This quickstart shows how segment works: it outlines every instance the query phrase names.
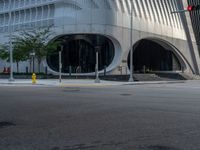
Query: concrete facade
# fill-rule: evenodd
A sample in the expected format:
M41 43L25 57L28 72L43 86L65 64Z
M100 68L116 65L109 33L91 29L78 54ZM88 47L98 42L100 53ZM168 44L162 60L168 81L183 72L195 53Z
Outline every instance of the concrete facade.
M143 39L147 39L169 48L174 53L181 63L182 71L188 73L199 74L199 64L200 66L198 50L191 26L190 18L185 14L180 15L178 14L171 14L172 11L183 8L187 5L184 1L179 1L169 0L161 1L153 0L149 1L143 0L19 0L21 1L12 0L12 28L13 34L17 34L21 30L29 30L41 27L52 26L52 30L54 34L48 41L55 40L63 35L78 34L98 34L109 38L113 42L115 49L115 55L113 60L107 68L107 72L110 74L119 74L118 66L127 67L127 60L130 49L130 36L131 30L130 23L131 5L133 10L133 46L139 41ZM8 13L9 9L8 4L8 0L0 0L0 39L1 43L8 41L7 35L8 33ZM56 74L50 67L49 71ZM43 65L48 66L44 60ZM1 63L1 67L5 64ZM25 67L27 64L23 63Z

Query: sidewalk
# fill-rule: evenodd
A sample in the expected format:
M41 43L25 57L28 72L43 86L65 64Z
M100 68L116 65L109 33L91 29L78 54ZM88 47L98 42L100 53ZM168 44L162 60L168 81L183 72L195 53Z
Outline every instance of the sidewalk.
M181 80L173 81L152 81L128 82L109 81L101 80L101 82L99 83L95 83L94 80L90 79L63 79L61 83L60 84L58 79L38 79L36 84L33 85L31 80L29 79L15 79L15 81L11 82L7 80L9 79L0 79L0 86L55 86L78 87L96 86L108 86L133 85L153 84L158 84L175 83L182 83L186 82Z

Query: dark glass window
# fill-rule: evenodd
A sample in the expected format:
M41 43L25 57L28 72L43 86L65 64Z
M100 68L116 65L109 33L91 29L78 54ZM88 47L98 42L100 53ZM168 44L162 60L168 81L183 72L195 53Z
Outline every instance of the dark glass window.
M72 74L73 73L88 73L95 72L96 56L95 47L99 45L99 70L103 70L105 66L106 67L110 65L114 57L114 46L111 41L107 38L103 36L97 35L68 35L62 37L56 40L62 41L63 50L62 53L62 62L63 68L62 72L65 73L69 73L71 69ZM59 63L58 56L58 52L53 55L49 55L47 58L47 62L50 68L55 71L58 72L59 69L58 64ZM59 52L60 48L58 48Z
M178 59L172 51L163 47L155 42L148 40L142 40L138 42L134 48L133 59L134 71L138 72L143 71L144 67L146 70L153 71L176 71L181 70L181 65ZM130 64L130 55L129 53L128 60L128 64Z

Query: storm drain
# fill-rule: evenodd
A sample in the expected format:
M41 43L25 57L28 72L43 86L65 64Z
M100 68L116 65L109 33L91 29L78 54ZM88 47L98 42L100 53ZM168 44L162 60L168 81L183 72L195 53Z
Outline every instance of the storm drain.
M125 93L119 95L123 96L131 96L131 94Z
M11 122L9 122L3 121L5 122L0 122L0 128L8 127L12 126L16 126L17 125Z
M179 150L179 149L172 147L164 146L156 145L153 145L149 146L143 150Z
M63 92L80 92L80 89L64 89Z

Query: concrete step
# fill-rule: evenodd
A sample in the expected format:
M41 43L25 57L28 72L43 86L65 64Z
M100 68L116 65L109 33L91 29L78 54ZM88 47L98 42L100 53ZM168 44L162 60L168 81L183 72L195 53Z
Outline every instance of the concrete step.
M133 75L135 80L140 81L161 81L162 79L155 74L135 74Z
M149 73L143 74L139 73L135 73L133 76L134 80L137 81L167 81L182 80L186 80L191 78L181 75L183 74L177 73ZM129 75L108 75L110 76L105 76L105 77L103 76L99 78L106 80L121 81L128 81L129 79Z
M185 80L190 79L188 78L185 76L182 75L184 74L179 73L156 73L157 76L163 80Z

